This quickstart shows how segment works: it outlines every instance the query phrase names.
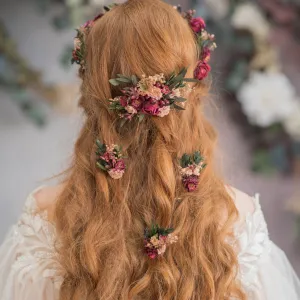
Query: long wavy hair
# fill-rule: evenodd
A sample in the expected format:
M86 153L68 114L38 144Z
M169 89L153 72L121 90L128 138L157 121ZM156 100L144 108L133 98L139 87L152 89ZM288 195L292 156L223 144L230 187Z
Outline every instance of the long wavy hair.
M74 160L66 178L64 188L57 202L55 217L59 241L58 254L65 273L60 293L60 300L128 300L189 300L213 300L235 298L246 299L236 278L238 269L237 256L228 241L238 212L223 183L214 170L213 163L213 153L216 135L213 129L203 116L201 104L208 89L202 84L198 84L188 98L185 111L171 111L167 117L147 117L141 123L132 121L122 126L116 113L108 109L108 99L120 93L109 84L109 80L118 74L131 75L152 75L162 73L168 75L185 67L189 68L188 77L192 76L198 55L195 37L188 24L173 7L159 0L131 0L113 9L96 22L86 40L86 69L82 75L81 99L80 104L86 115L85 122L75 146ZM95 168L95 142L96 138L106 143L122 145L128 157L126 173L121 180L115 180ZM178 243L169 247L163 257L151 261L143 251L143 230L154 222L165 228L172 226L179 237ZM199 149L205 157L208 165L201 177L198 189L194 192L188 193L183 189L178 168L178 158L185 153L191 153Z

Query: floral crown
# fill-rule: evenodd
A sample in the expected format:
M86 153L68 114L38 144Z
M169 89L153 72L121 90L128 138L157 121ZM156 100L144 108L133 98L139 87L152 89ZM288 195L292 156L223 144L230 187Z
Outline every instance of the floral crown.
M207 77L210 71L211 71L211 67L208 63L211 57L211 53L218 47L215 41L215 35L207 32L206 28L206 24L203 18L199 17L194 17L196 13L196 10L189 10L186 12L182 12L181 6L179 5L174 7L188 22L196 37L197 42L200 50L200 57L196 68L194 72L194 77L198 79L198 80L202 80Z
M94 25L96 21L102 17L107 12L117 5L118 4L113 4L109 6L104 6L104 12L103 12L99 14L91 20L88 21L77 29L76 28L77 33L76 37L74 39L74 50L73 48L71 63L73 64L75 63L81 66L84 71L85 67L85 63L86 49L85 40L91 29Z
M215 50L217 46L215 42L215 37L213 34L209 34L206 29L206 24L204 20L200 17L194 17L197 11L193 10L189 10L186 12L182 12L181 6L175 6L174 8L187 20L191 28L195 34L196 39L200 49L200 57L194 72L194 77L199 80L202 80L206 78L211 70L211 66L207 63L210 62L211 52ZM97 20L101 18L104 14L119 4L114 3L114 4L104 7L104 12L99 14L93 19L88 21L77 29L77 34L74 40L74 49L72 53L72 64L75 63L81 66L82 70L85 70L86 67L85 62L86 50L85 41L87 36Z

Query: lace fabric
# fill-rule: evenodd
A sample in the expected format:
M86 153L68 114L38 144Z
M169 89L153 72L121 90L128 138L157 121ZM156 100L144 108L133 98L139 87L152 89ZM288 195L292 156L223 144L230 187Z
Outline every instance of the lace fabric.
M0 300L58 300L59 291L63 278L63 271L58 261L55 247L56 237L54 225L49 222L46 211L39 212L34 195L39 190L35 190L27 198L24 209L18 222L11 230L0 248ZM254 213L247 213L245 221L236 226L235 231L238 247L239 274L242 285L247 295L250 300L300 300L300 283L285 255L269 238L267 227L259 201L258 194L253 199L255 207Z

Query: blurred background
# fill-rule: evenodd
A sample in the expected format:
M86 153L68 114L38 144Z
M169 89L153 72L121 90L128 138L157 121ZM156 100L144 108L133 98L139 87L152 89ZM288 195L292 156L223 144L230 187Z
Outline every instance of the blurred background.
M168 2L174 5L181 4L183 9L196 8L198 14L206 19L210 31L216 34L218 48L213 55L213 72L212 103L207 105L207 114L218 130L219 136L218 160L227 182L251 195L260 194L271 237L287 254L298 274L300 275L300 56L300 0L177 0ZM0 242L11 224L16 221L24 203L26 195L34 188L43 184L44 180L57 174L67 167L71 157L74 142L82 121L82 116L76 105L79 95L79 81L76 75L77 66L72 68L70 62L75 28L95 15L107 1L101 0L0 0L0 189Z

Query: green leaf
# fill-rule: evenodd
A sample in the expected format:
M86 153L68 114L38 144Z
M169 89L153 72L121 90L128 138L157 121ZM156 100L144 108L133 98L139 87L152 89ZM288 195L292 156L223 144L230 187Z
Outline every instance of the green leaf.
M109 82L114 86L118 86L120 83L115 79L110 79Z
M131 78L132 83L135 85L137 85L138 81L137 77L134 75L132 75Z
M174 103L173 105L175 109L180 110L184 110L186 109L182 107L177 105Z
M138 116L139 122L142 122L145 116L144 114L139 114Z
M188 166L190 161L190 157L189 155L185 153L185 155L184 153L181 159L181 163L180 161L181 164L181 167L184 168Z
M188 100L186 98L180 97L174 97L174 101L177 102L185 102Z
M104 171L107 171L107 169L102 165L98 162L96 164L97 167Z
M194 154L194 162L197 164L199 164L201 161L202 160L201 155L199 151L196 151Z
M131 83L131 79L126 78L122 77L123 78L117 78L116 81L123 83Z
M187 72L187 68L183 68L179 73L178 76L182 76L184 78Z
M199 83L200 81L201 80L190 78L184 78L183 81L186 82L192 82Z
M101 143L99 139L97 139L96 142L97 147L100 148L101 148L103 144Z

